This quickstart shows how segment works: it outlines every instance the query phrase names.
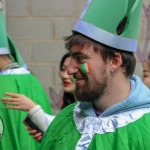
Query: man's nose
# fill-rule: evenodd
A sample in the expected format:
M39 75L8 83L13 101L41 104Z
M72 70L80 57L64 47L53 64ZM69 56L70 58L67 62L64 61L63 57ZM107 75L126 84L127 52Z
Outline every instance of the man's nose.
M71 59L70 63L67 68L67 72L70 76L71 75L75 74L78 70L78 64L75 59Z

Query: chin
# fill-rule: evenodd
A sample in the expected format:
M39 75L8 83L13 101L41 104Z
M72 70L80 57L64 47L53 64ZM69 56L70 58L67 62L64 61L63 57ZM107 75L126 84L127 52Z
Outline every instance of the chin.
M71 88L64 88L64 92L69 93L74 93L72 91L74 90Z

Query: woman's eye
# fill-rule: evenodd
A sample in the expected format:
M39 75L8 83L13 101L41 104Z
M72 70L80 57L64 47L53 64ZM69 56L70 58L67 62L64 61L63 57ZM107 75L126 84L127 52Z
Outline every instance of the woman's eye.
M61 71L65 71L67 69L65 68L61 68Z
M143 78L146 78L148 76L143 75Z
M149 74L145 73L144 72L143 77L150 77Z

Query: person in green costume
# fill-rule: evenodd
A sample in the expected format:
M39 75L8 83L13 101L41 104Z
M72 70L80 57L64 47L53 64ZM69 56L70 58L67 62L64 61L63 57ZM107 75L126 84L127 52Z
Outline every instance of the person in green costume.
M2 11L0 11L0 98L4 97L5 93L5 92L9 91L14 93L18 93L26 95L32 99L33 99L35 103L40 105L43 109L43 110L49 114L52 114L52 110L47 96L42 86L39 81L30 71L26 69L26 66L22 58L14 44L12 39L7 34L5 21L4 16ZM37 142L29 135L28 130L25 129L25 124L24 126L23 121L27 115L27 112L20 111L8 110L6 108L7 105L3 104L1 100L0 102L0 150L38 150L40 146L41 145Z
M55 118L44 135L41 145L40 150L119 150L150 150L150 91L148 87L144 85L140 78L134 74L136 60L133 53L136 52L139 27L142 4L142 0L114 0L88 0L85 8L79 19L73 29L73 35L65 38L66 46L71 55L71 62L67 69L68 73L76 79L76 84L75 95L79 101L74 104L70 105L61 111Z
M30 99L24 95L21 94L7 93L6 94L7 97L2 98L2 102L5 104L10 104L5 107L8 109L12 109L26 111L28 112L28 117L36 126L41 131L32 128L27 125L27 129L30 131L30 135L31 135L39 142L41 142L43 135L52 121L54 119L55 115L51 115L44 112L41 107L34 102ZM75 89L75 81L72 76L68 75L67 72L67 66L69 65L70 61L71 58L69 53L66 53L62 58L60 62L60 72L59 72L61 80L62 80L64 93L63 94L63 100L61 96L61 99L62 99L57 106L62 109L70 104L71 104L76 101L76 100L73 93ZM55 99L52 101L56 100L57 103L58 101L60 98L56 97L58 99ZM53 95L53 96L57 96L54 92Z

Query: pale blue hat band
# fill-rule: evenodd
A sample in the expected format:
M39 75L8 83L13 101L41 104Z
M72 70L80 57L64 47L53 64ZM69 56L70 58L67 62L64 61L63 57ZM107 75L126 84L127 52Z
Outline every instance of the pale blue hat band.
M0 55L9 54L10 54L10 52L8 48L2 48L1 46L0 51Z
M125 37L120 37L122 36L115 35L111 33L101 29L97 27L82 20L78 20L73 29L73 32L78 32L96 41L114 48L127 51L132 52L136 52L137 48L138 41L134 39L130 39Z

